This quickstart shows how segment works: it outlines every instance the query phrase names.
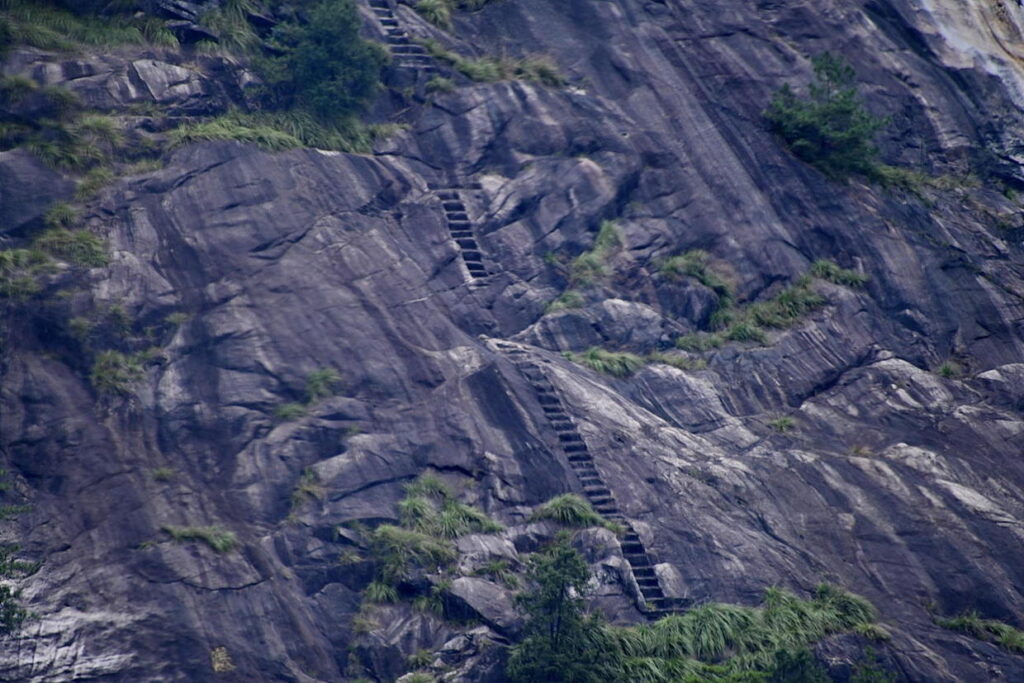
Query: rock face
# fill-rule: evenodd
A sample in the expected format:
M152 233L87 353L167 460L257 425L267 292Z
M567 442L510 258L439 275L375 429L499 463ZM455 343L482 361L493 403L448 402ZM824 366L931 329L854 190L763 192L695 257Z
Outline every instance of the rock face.
M458 680L500 680L501 644L517 628L509 592L485 577L456 578L450 598L481 618L477 629L458 628L400 603L368 619L357 616L373 567L338 560L361 543L344 525L393 521L403 485L427 469L472 482L467 495L516 533L462 547L467 574L491 557L517 562L543 535L523 525L530 506L581 487L535 394L493 341L516 338L540 359L608 487L650 554L665 593L686 602L755 602L766 585L805 591L826 579L872 600L893 636L884 660L914 681L1022 680L1024 658L936 626L933 618L972 609L1023 628L1024 608L1024 227L1012 189L1024 190L1024 142L1014 61L986 41L954 41L941 20L946 3L909 0L729 3L514 0L458 16L449 45L463 54L550 54L571 82L565 89L520 82L474 84L453 74L458 88L423 99L393 89L373 110L409 125L366 156L303 150L272 154L235 142L204 143L175 150L162 170L117 181L87 207L86 224L110 244L111 265L88 272L85 286L58 297L55 287L5 311L0 449L13 489L31 508L5 524L40 570L20 583L34 615L0 650L0 677L13 680L346 680L363 674L389 681L407 670L405 658L425 649L455 668ZM985 181L925 189L925 199L853 182L835 184L789 155L763 127L759 113L781 83L806 84L811 56L829 48L854 64L870 109L894 117L880 145L887 160L950 175L980 168ZM657 269L664 258L699 247L727 266L740 302L768 298L824 258L870 276L863 289L815 282L829 304L760 345L733 342L706 354L707 368L689 371L651 363L624 380L597 374L560 356L595 344L647 354L707 322L715 298L693 279L667 282ZM144 99L192 114L224 111L241 86L152 56L85 58L74 69L51 55L4 67L71 87L94 107L115 109ZM88 350L76 345L67 323L85 308L118 307L163 350L128 396L99 397L88 382ZM566 263L588 248L601 221L614 219L622 237L603 281L585 290L581 308L545 315L545 307L568 286ZM628 565L614 549L590 554L598 604L619 622L638 621ZM280 405L304 401L306 376L323 367L340 372L341 388L291 421L274 416ZM234 532L238 548L221 554L201 543L177 544L162 528L211 526ZM34 193L12 201L5 182L0 207L11 223L30 224L45 208ZM447 213L438 187L455 188L467 216ZM7 152L0 173L43 173ZM436 32L400 6L398 14L411 33ZM294 498L307 472L317 480L318 495ZM945 378L932 371L950 359L963 371ZM821 645L830 658L851 648L841 642ZM465 221L474 249L452 234ZM1000 2L1010 22L1021 19L1013 2ZM470 278L469 263L482 262L487 278ZM792 419L791 432L771 427L780 416ZM416 76L394 66L391 83Z

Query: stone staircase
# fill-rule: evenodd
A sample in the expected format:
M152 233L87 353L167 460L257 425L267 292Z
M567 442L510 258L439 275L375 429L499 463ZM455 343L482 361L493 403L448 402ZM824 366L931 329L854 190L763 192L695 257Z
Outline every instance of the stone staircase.
M414 70L433 76L440 73L435 60L429 55L424 47L413 42L407 32L402 28L388 0L369 0L369 6L383 30L389 50L397 66Z
M481 191L482 187L479 183L468 181L455 182L429 186L442 203L450 236L459 249L463 261L472 280L480 284L489 274L483 260L483 253L479 247L467 209L463 201L463 194Z
M681 611L685 605L682 600L665 596L654 568L654 563L638 534L621 512L610 489L604 481L584 440L564 408L554 388L543 369L526 350L516 344L500 341L495 343L495 347L510 360L532 388L550 426L556 434L561 448L582 486L584 494L595 510L607 519L620 525L626 530L620 540L624 558L629 564L643 599L640 607L649 619L655 620L665 615Z

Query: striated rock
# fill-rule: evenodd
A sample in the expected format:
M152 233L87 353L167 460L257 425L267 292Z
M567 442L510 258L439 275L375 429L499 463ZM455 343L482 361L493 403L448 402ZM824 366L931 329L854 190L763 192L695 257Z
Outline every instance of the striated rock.
M55 202L68 199L74 192L75 184L56 171L47 167L35 157L23 149L0 152L0 235L16 234L33 223L37 223Z
M514 635L522 625L522 618L514 608L509 591L490 581L481 578L469 577L459 577L452 582L446 597L454 617L464 619L479 619L496 631L504 635Z

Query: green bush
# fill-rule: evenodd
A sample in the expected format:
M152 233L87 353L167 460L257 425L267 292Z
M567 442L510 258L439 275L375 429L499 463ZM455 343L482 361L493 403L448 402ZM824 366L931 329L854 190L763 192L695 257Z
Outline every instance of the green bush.
M595 511L588 501L575 494L562 494L551 499L537 508L530 517L530 521L545 520L549 519L567 526L580 528L595 527L599 526L618 532L622 529L619 525L609 521Z
M198 541L202 542L218 553L224 553L232 551L237 545L237 539L234 533L218 526L196 527L179 527L166 525L161 528L177 542Z
M307 377L305 389L308 402L312 403L332 395L341 382L341 377L339 373L332 368L323 368L310 373Z
M100 352L94 362L90 375L91 384L100 395L112 396L129 394L132 385L143 377L143 371L137 359L114 350Z
M440 76L433 76L425 85L427 92L437 92L446 93L453 92L456 88L454 81L448 78Z
M78 221L78 213L76 209L66 202L55 202L47 211L44 215L44 222L47 227L55 229L58 228L70 228Z
M414 6L415 11L421 15L430 23L444 30L450 30L452 26L451 19L451 7L448 0L419 0Z
M777 91L764 115L773 131L779 135L793 153L801 159L817 167L830 177L842 178L855 173L871 175L876 169L878 152L872 143L873 136L887 124L887 120L873 116L864 107L856 90L854 70L841 58L826 52L812 60L815 78L809 87L809 96L805 98L798 97L787 84Z
M34 247L59 259L77 265L92 267L102 267L108 264L109 260L104 241L86 230L68 230L64 228L53 228L42 233L34 242Z
M114 179L114 174L109 168L102 166L97 166L89 171L79 182L75 194L76 199L82 200L86 200L90 198Z
M563 310L580 308L584 306L585 301L582 295L577 291L572 289L568 289L548 304L545 310L546 313L553 313Z
M275 407L274 412L276 418L282 421L291 421L300 418L306 414L306 406L299 403L289 402Z
M795 429L796 423L794 419L787 416L783 416L769 421L768 425L775 431L781 434L784 434L792 431Z
M702 250L692 250L683 254L671 257L661 264L659 271L671 278L692 277L715 293L718 298L718 307L723 308L730 308L734 302L734 294L730 285L710 267L708 253Z
M683 356L656 352L647 355L645 359L648 363L658 363L668 365L677 369L687 371L691 371L704 369L707 364L703 359L694 359Z
M974 610L962 612L959 616L949 619L938 619L937 623L942 627L963 633L978 639L994 642L1008 651L1018 653L1024 653L1024 632L998 620L984 619Z
M302 146L302 142L297 138L276 128L256 122L251 118L241 114L227 114L211 120L186 124L172 130L167 136L173 147L206 140L232 140L253 143L269 151L281 151Z
M612 352L596 347L592 347L585 352L578 354L566 354L570 359L595 371L621 378L630 376L644 366L644 359L634 354L626 352Z
M560 536L555 542L532 558L529 576L530 589L517 597L517 603L524 608L528 616L523 640L511 649L506 672L512 682L532 683L539 681L553 682L598 683L605 681L631 680L622 676L619 662L612 648L612 640L596 616L587 616L584 611L584 599L589 573L586 563L580 554L571 547L565 536Z
M362 109L377 92L381 67L386 59L382 48L359 38L360 18L353 0L320 0L308 12L308 21L300 23L285 22L275 27L272 39L276 54L257 61L258 68L267 88L267 104L274 109L306 108L327 122L351 115Z
M24 300L41 290L37 276L52 266L49 258L39 250L16 249L0 251L0 296L17 301Z
M818 260L813 263L810 270L810 274L815 277L848 287L860 287L869 281L870 277L866 275L853 270L843 269L833 262L826 260Z

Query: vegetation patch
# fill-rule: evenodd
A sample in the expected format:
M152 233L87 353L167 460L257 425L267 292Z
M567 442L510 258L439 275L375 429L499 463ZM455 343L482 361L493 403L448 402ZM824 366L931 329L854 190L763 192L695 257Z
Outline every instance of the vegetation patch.
M86 230L69 230L65 228L51 228L37 237L33 244L35 248L52 256L57 259L73 264L92 268L106 266L109 260L104 241Z
M585 301L583 297L577 290L572 289L568 289L547 305L545 311L547 313L552 313L564 310L583 308Z
M796 156L818 168L830 178L844 178L852 174L860 174L873 177L879 164L877 150L872 143L873 137L888 123L887 119L876 117L865 109L857 92L854 69L839 57L826 52L812 60L815 77L810 85L808 97L800 97L786 84L776 92L764 115L770 127Z
M48 256L38 249L14 249L0 251L0 297L15 301L24 301L41 290L38 276L52 271L53 265Z
M133 384L142 378L143 374L141 364L137 358L114 350L108 350L99 353L94 361L90 375L90 381L97 393L103 396L110 396L129 395Z
M844 269L831 262L821 260L814 263L808 273L768 301L753 303L743 307L719 308L711 317L711 327L717 331L693 333L676 338L676 347L687 351L701 352L719 348L729 341L763 344L767 342L767 329L783 329L794 325L810 313L825 305L826 299L812 289L814 277L850 287L861 287L867 280L867 276L851 270Z
M100 6L92 7L96 3L78 2L74 12L63 8L57 3L44 0L5 0L0 6L0 36L7 36L0 46L0 54L15 45L26 45L46 50L65 51L78 51L88 47L111 47L128 44L178 47L178 40L164 26L164 21L151 17L135 17L132 8L121 2L125 9L117 10L118 3L103 3L115 11L101 17L94 14Z
M950 619L938 619L937 623L942 627L969 635L975 638L995 643L1008 651L1018 653L1024 653L1024 632L998 620L982 618L977 612L972 610Z
M642 357L628 352L611 352L598 347L592 347L586 351L579 353L565 352L564 354L568 359L585 366L595 371L621 378L630 376L646 364Z
M217 526L195 527L179 527L166 525L162 527L163 531L170 535L176 542L183 542L198 541L206 544L217 553L225 553L234 550L237 545L237 539L234 533Z
M519 80L533 82L552 87L563 87L567 82L550 58L543 56L533 56L517 59L489 57L475 58L467 58L445 48L434 39L425 39L421 41L431 56L449 65L471 80L479 82L496 82L506 80Z
M603 516L596 512L588 501L575 494L563 494L555 497L538 507L530 517L530 521L551 520L563 525L576 528L603 527L618 533L622 532L622 527L616 523L606 520Z
M662 274L674 279L680 279L684 277L692 277L717 295L719 308L730 308L734 302L734 295L731 285L711 268L709 255L704 250L691 250L683 254L671 257L662 263L659 269Z

